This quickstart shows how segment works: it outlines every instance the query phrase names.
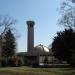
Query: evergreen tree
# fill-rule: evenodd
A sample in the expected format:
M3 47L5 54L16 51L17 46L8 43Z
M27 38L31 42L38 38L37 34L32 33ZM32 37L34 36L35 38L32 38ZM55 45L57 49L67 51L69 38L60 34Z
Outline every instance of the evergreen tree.
M10 29L6 32L6 33L4 37L4 40L2 52L2 56L6 57L13 56L15 53L16 47L16 43L15 38L13 34Z
M68 63L73 64L75 65L75 60L74 62L75 58L75 31L74 33L73 29L67 29L69 30L65 29L66 30L62 32L58 32L56 37L54 37L54 40L52 44L52 49L55 54L56 57L60 60L66 60Z

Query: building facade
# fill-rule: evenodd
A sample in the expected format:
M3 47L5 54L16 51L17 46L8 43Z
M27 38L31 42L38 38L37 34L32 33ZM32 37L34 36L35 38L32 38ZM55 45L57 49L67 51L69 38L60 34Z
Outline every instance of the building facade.
M27 21L27 29L28 31L27 36L28 34L27 39L27 52L25 53L25 57L28 59L27 62L32 65L33 64L38 64L39 65L43 64L47 63L45 64L54 63L52 62L54 58L54 57L52 53L52 50L51 49L47 49L49 48L45 46L40 44L38 46L34 47L34 28L35 24L34 26L35 22L33 21Z

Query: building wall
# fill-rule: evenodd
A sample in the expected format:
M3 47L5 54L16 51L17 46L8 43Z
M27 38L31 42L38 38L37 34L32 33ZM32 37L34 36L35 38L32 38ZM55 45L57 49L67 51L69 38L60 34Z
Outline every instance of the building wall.
M46 62L45 61L45 57L47 59L49 64L53 63L53 56L39 56L39 64L42 63Z

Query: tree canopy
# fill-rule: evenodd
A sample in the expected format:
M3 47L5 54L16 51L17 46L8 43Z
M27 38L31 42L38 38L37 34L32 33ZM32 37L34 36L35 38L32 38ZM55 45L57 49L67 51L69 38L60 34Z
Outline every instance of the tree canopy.
M74 51L75 53L75 31L74 33L73 29L65 29L64 31L60 32L58 32L56 37L54 37L54 40L52 44L52 49L55 55L55 57L56 57L60 60L65 60L69 63L71 63L71 58L73 57L73 53L75 55Z
M2 56L9 57L9 56L13 56L15 54L16 50L16 41L14 36L10 29L6 32L6 33L3 39L4 41L2 47L3 45L2 50Z

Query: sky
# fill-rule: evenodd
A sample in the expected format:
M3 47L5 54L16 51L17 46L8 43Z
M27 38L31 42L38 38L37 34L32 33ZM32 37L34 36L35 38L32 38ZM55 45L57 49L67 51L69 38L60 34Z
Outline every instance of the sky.
M35 39L34 42L34 46L36 46L40 44L42 44L46 46L48 46L52 43L53 39L57 32L58 31L62 30L61 29L57 24L59 17L59 11L57 11L57 8L61 7L60 6L60 4L62 0L0 0L0 15L8 15L8 16L13 18L17 20L17 22L15 26L15 27L17 31L17 32L20 36L21 37L17 38L17 51L20 52L26 52L27 50L27 26L26 21L31 20L35 21L35 27L34 27L35 29L34 32L35 30L34 35L35 35L34 38Z

